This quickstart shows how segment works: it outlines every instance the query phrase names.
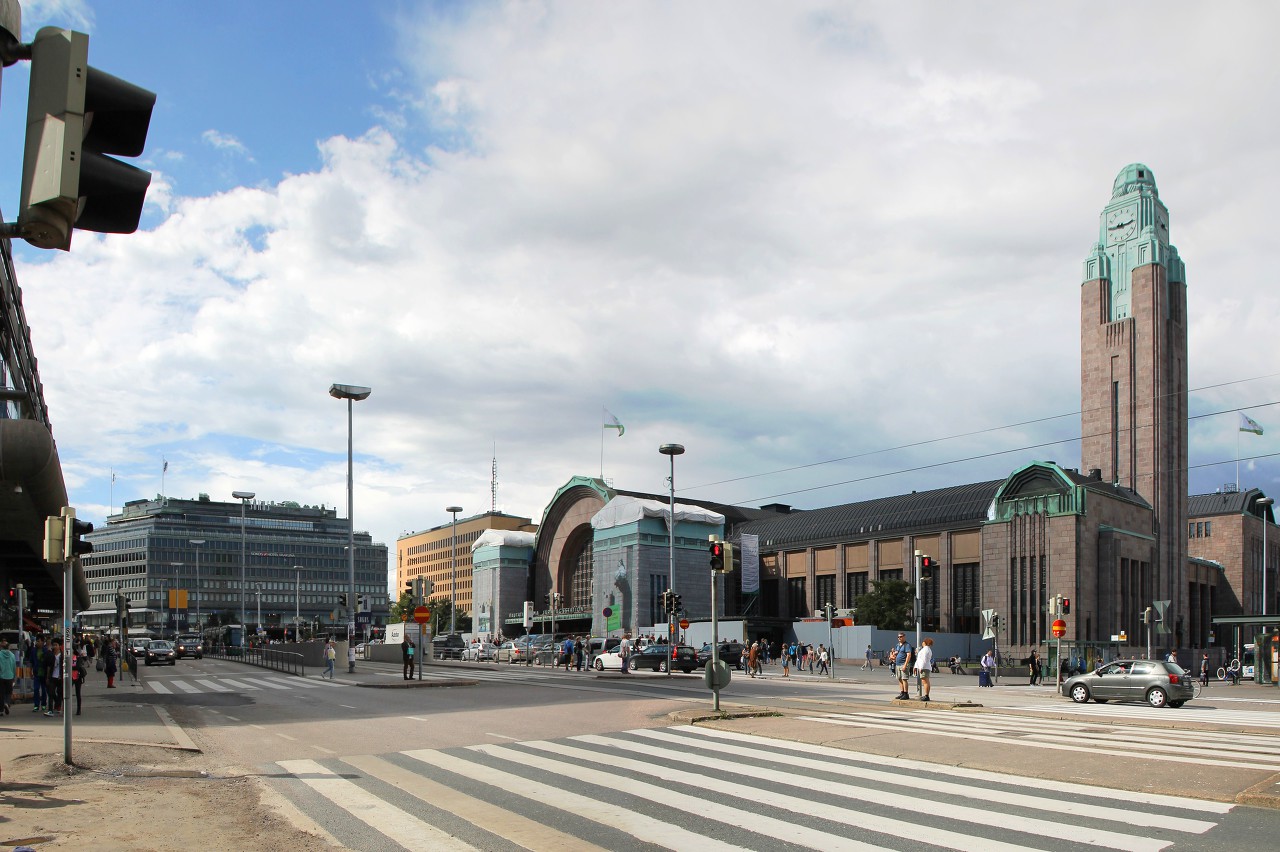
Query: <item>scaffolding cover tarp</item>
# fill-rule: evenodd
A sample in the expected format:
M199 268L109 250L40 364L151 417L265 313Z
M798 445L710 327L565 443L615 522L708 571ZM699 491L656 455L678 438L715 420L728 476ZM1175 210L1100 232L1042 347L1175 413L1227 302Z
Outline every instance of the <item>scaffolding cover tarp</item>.
M481 533L479 537L474 541L471 547L472 552L482 547L488 546L533 547L535 540L535 533L505 530L489 529Z
M666 522L670 513L670 505L656 500L624 496L616 496L591 518L592 529L608 529L637 522L646 517L661 518ZM675 503L675 521L695 522L718 526L724 524L725 519L724 515L698 506Z

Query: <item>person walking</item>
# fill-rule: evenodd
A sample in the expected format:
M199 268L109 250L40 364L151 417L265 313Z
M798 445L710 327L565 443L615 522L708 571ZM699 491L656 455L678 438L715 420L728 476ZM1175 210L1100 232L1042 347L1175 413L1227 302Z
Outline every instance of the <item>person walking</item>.
M412 680L414 677L415 655L415 650L414 643L406 636L402 641L402 675L404 680Z
M108 640L104 645L101 656L103 667L103 671L107 679L107 688L115 688L114 680L117 672L118 664L118 644L113 640Z
M1032 649L1029 660L1029 686L1033 686L1038 684L1041 676L1040 665L1040 661L1037 649Z
M40 636L28 647L28 664L32 671L33 695L33 712L41 712L48 703L48 697L46 693L46 678L45 661L46 641L44 637Z
M783 678L789 678L791 656L784 649L780 656L781 656L781 662L783 674Z
M1210 666L1208 653L1204 653L1200 665L1200 682L1203 687L1207 687L1208 683Z
M630 638L630 633L625 633L619 646L618 652L621 662L621 673L629 673L629 657L632 651L632 644Z
M869 644L866 649L864 662L862 666L862 670L873 670L873 661L874 653L871 645Z
M573 648L576 670L582 672L584 668L585 647L581 636L577 636L574 641Z
M752 644L748 652L747 661L747 669L750 677L754 678L759 664L759 641Z
M572 636L568 636L564 641L561 647L561 662L563 663L566 672L570 672L573 659L574 640Z
M16 675L17 662L13 653L9 648L7 640L0 640L0 706L4 715L9 715L12 702L12 691Z
M914 669L921 686L922 695L921 701L926 702L930 701L930 675L933 668L934 659L932 646L933 638L923 638L922 646L914 662Z
M829 654L824 644L820 644L818 654L818 670L819 674L830 674L829 661Z
M323 679L327 675L330 680L335 679L335 673L334 669L337 656L336 651L336 647L333 640L329 639L326 644L324 651L324 657L326 665L325 671L319 676Z
M891 659L894 665L900 689L898 699L905 700L910 700L909 690L910 666L915 655L915 649L907 642L905 633L898 633L897 638L897 643L891 650Z
M60 639L54 639L44 651L46 678L45 686L46 692L46 709L43 715L51 717L61 714L62 708L62 644Z
M76 706L75 715L80 715L82 706L82 687L88 670L87 657L82 651L72 655L72 684L74 691Z

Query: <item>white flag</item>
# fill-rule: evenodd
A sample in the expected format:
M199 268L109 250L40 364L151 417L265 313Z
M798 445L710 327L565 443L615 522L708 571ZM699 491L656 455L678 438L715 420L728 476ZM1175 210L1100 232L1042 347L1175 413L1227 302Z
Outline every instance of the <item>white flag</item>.
M606 429L611 428L617 429L619 438L625 433L625 428L618 418L606 409L603 409L605 421L601 427Z
M1240 411L1240 422L1239 431L1252 433L1258 435L1263 435L1265 430L1255 421Z

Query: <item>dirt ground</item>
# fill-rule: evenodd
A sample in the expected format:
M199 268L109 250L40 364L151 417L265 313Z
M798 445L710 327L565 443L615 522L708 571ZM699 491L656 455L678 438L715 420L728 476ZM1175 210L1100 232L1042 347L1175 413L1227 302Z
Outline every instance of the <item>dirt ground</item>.
M302 830L289 821L291 811L247 773L231 768L210 766L207 755L171 749L86 743L77 744L74 767L64 764L61 754L28 756L5 764L0 782L0 850L28 845L36 849L157 850L192 849L287 849L310 852L340 848L325 838Z

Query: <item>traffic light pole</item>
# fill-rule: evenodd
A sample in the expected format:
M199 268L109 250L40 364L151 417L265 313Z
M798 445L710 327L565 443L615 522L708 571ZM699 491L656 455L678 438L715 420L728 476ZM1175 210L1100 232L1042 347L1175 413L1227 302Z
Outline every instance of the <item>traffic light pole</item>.
M72 743L72 720L71 701L73 694L73 688L70 669L70 661L72 657L73 631L72 627L73 609L73 559L68 558L64 560L63 607L63 641L61 670L62 678L62 706L64 745L64 763L69 766L73 764Z

